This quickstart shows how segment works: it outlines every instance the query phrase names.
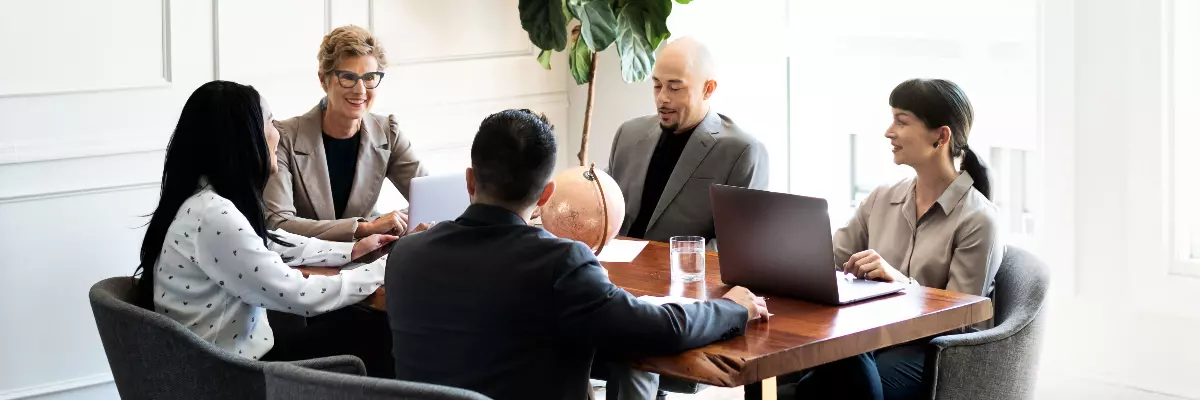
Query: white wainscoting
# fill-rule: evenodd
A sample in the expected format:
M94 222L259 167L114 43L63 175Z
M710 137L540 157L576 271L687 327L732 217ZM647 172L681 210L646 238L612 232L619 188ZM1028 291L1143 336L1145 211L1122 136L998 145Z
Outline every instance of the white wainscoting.
M26 1L0 0L0 54L25 54L25 62L0 64L0 254L5 254L0 271L6 283L0 293L3 328L0 332L0 398L78 399L117 398L85 292L96 280L133 273L145 224L157 201L163 151L185 99L201 84L217 78L256 86L272 105L278 119L306 113L323 96L317 79L317 51L322 36L332 28L352 23L374 30L388 51L391 63L372 112L396 115L402 129L434 172L459 170L468 166L471 141L480 121L489 114L507 108L527 108L544 113L559 126L560 166L569 152L566 133L569 126L566 59L556 54L554 71L541 70L516 15L517 0L493 1L481 6L468 1L280 0L127 0L115 3L80 0ZM380 203L404 203L387 183Z
M0 62L0 96L4 96L143 88L168 84L170 80L170 0L126 0L118 2L54 1L6 3L0 20L0 54L19 55L28 62ZM129 52L118 51L123 48L140 50ZM117 42L125 45L116 47Z
M69 196L34 197L0 204L0 234L3 250L7 255L2 271L6 288L0 292L0 304L8 305L4 310L5 329L0 330L0 350L4 355L4 374L0 374L0 399L29 391L33 396L48 389L64 390L97 384L95 377L108 374L108 365L97 334L87 297L88 288L95 282L107 277L132 274L136 265L138 249L147 219L139 216L153 211L157 187L132 186L120 190L85 192Z

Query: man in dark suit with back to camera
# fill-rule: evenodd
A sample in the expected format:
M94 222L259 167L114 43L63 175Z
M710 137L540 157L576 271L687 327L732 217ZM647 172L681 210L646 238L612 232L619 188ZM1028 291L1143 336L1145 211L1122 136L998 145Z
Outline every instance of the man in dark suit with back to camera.
M533 210L547 201L554 192L553 172L558 149L551 125L527 110L506 110L485 118L473 142L466 184L473 203L460 217L398 240L389 257L385 283L397 379L431 383L473 390L497 399L584 399L590 396L589 372L596 347L635 354L671 354L741 335L749 322L767 314L765 304L745 288L735 287L721 299L690 304L655 305L641 301L612 283L586 244L557 237L528 223Z

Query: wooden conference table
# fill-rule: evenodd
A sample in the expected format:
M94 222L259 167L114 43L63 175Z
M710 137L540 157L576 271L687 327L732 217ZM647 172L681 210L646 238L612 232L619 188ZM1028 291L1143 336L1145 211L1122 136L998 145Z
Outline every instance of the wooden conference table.
M994 312L989 298L921 287L911 287L900 293L862 302L836 307L766 294L768 308L773 315L768 322L752 321L742 336L670 356L644 358L632 361L635 368L692 381L723 387L732 387L762 383L763 399L775 399L775 377L886 347L938 334L990 319ZM695 283L672 283L669 270L669 249L666 243L650 242L631 263L602 263L608 271L612 282L636 296L680 296L704 300L719 298L732 287L721 282L717 252L708 252L706 259L706 279ZM385 290L381 288L363 303L380 311L385 309ZM331 268L299 268L306 274L336 274L338 270Z

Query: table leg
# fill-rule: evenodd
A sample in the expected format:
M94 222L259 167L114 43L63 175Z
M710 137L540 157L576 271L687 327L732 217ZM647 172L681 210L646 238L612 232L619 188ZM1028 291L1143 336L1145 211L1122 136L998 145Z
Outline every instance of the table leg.
M777 400L777 381L776 377L772 377L762 381L762 393L761 400Z
M750 384L744 386L745 396L745 400L777 400L777 377L771 377L756 383Z

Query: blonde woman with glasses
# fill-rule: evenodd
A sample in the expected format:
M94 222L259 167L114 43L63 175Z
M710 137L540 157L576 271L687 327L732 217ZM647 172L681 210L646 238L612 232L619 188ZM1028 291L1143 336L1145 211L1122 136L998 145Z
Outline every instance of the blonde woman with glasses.
M325 240L349 242L375 234L401 235L407 231L407 215L402 211L395 211L379 216L372 215L385 177L407 198L412 178L427 175L408 138L400 132L394 115L382 115L369 112L384 79L387 62L385 50L370 32L357 26L343 26L335 29L325 36L318 52L319 65L316 76L325 94L319 104L303 115L276 122L281 137L277 152L279 167L264 192L269 227Z

